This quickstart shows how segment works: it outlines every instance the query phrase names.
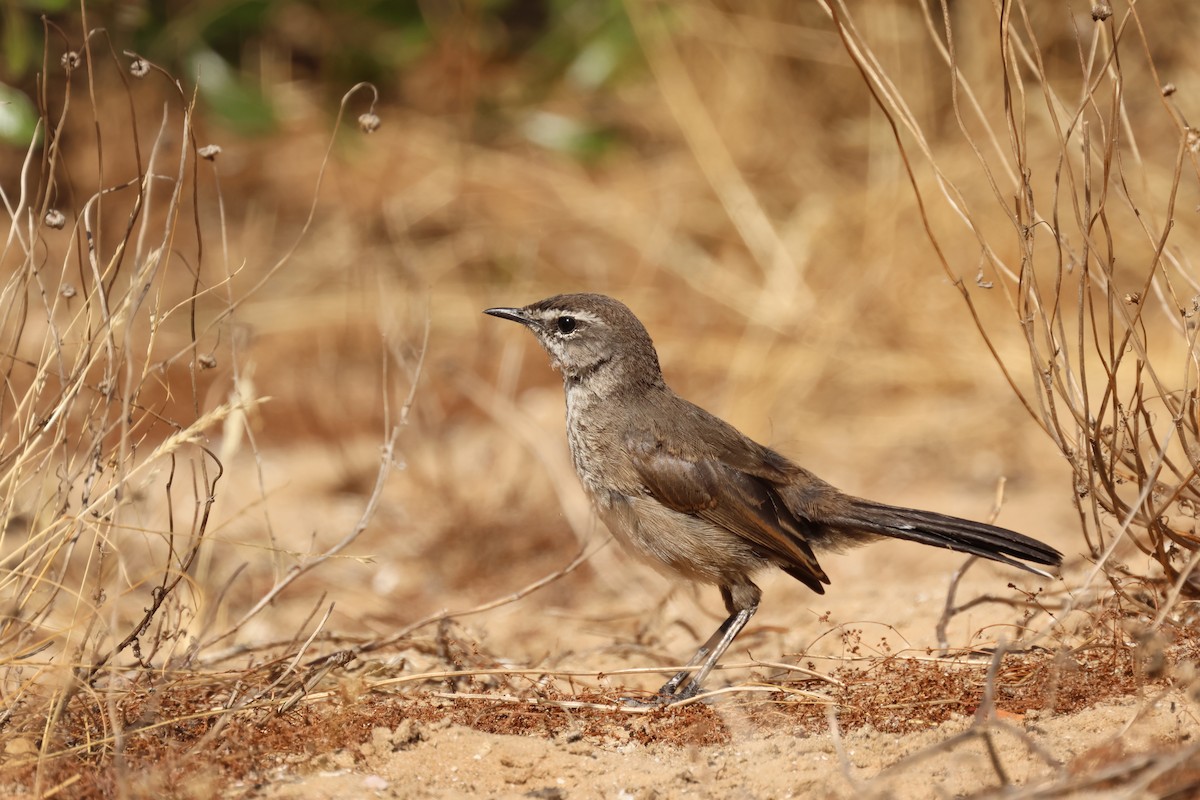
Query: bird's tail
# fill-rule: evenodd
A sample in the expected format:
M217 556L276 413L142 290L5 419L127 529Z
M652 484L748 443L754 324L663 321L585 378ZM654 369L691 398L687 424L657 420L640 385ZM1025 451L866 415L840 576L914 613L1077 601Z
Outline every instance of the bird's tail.
M1062 553L1035 539L1003 528L933 512L885 505L857 498L848 498L840 518L825 522L869 533L945 548L978 556L1017 567L1047 577L1052 577L1049 573L1023 562L1057 566L1062 562Z

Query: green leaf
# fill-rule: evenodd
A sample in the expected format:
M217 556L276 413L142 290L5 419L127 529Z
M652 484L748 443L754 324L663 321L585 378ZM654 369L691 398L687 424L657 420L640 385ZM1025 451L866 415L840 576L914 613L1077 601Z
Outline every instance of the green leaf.
M13 4L6 4L4 8L4 28L3 35L4 65L7 75L14 77L21 77L30 65L32 59L34 31L31 24L32 16L17 10Z
M528 140L544 148L564 153L585 162L593 162L607 153L618 140L612 132L561 115L542 111L535 111L524 118L520 129Z
M198 83L200 95L213 111L222 117L231 128L244 135L259 135L272 132L276 126L276 119L273 107L263 93L254 86L239 78L231 66L215 51L206 49L198 51L192 55L190 62Z
M38 119L33 102L24 93L4 84L0 84L0 140L12 145L24 148L30 145L37 129Z

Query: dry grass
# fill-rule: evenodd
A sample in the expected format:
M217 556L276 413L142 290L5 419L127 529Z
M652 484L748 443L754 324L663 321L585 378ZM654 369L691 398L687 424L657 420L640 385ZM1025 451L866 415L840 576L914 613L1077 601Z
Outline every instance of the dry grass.
M80 46L80 66L46 81L46 144L2 180L10 224L1 260L0 351L6 378L0 403L0 682L5 785L44 795L102 797L243 788L365 746L405 748L447 722L491 732L696 747L731 741L730 708L761 724L808 735L868 728L898 734L960 723L939 748L996 735L1028 736L1039 720L1131 694L1149 707L1171 691L1195 703L1197 388L1195 341L1196 149L1187 100L1162 88L1200 78L1200 66L1167 17L1134 4L1098 21L1024 4L958 9L947 28L941 7L882 3L870 12L766 3L753 12L628 5L654 84L629 90L609 112L634 152L587 171L517 140L481 144L421 105L385 111L381 132L330 157L330 126L306 120L269 143L238 143L208 161L192 100L160 71L137 81L99 33ZM676 633L707 624L629 596L636 579L596 540L556 431L562 402L552 375L518 342L480 334L479 308L581 286L620 295L646 317L676 386L764 440L807 434L806 454L822 474L896 492L937 481L985 499L1005 471L1012 499L1054 481L1055 510L1029 514L1070 556L1065 582L1042 595L949 596L937 643L947 654L862 641L862 627L836 626L841 651L811 679L760 664L707 704L641 713L615 706L627 676L595 668L639 657L667 672ZM1109 787L1184 793L1200 769L1195 748L1181 740L1150 754L1104 749L1054 769L1050 794ZM957 641L947 626L983 602L1012 627ZM520 613L531 601L595 614L576 630L547 633L546 617ZM762 629L747 634L760 655L796 644ZM582 99L565 87L547 106L575 111ZM828 431L853 418L853 447ZM352 92L346 112L367 111L370 99Z

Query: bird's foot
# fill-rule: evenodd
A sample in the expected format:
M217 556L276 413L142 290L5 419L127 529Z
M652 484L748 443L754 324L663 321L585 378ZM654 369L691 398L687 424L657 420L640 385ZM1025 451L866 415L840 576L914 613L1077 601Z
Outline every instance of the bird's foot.
M690 680L680 688L680 684L687 676L689 672L680 672L665 684L653 695L649 699L632 697L620 697L622 704L631 707L649 708L654 707L666 707L689 699L697 695L701 691L700 687L694 680Z

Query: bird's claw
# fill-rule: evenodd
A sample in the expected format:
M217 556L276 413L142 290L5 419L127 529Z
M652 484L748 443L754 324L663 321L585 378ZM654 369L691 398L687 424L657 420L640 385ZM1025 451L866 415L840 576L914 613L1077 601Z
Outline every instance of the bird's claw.
M667 707L692 698L700 693L700 687L694 681L689 681L680 689L678 676L665 684L648 699L633 697L621 697L620 702L628 707L641 708Z

